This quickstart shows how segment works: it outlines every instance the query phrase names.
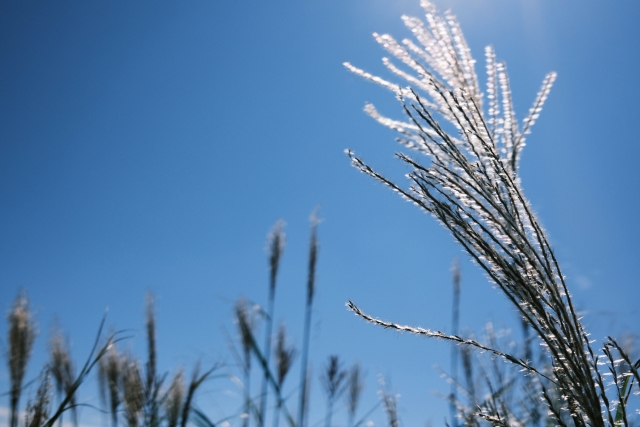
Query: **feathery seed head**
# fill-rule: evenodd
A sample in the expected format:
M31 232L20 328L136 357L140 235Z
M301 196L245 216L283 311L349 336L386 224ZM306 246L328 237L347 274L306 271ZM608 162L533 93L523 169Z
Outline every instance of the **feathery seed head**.
M249 371L251 364L251 353L254 336L253 332L256 326L257 318L253 310L249 306L248 301L244 298L240 298L236 303L234 309L234 313L240 337L245 364L244 369Z
M321 383L327 395L328 401L334 401L341 395L344 390L344 382L347 376L347 372L343 368L338 355L330 355L320 378L321 379Z
M315 288L315 273L317 260L318 250L317 231L317 227L320 221L317 215L317 209L315 209L310 217L311 227L311 231L309 255L308 277L307 288L307 305L311 305L314 296Z
M276 280L280 259L284 249L285 243L285 235L284 230L285 222L282 220L278 220L268 236L267 250L269 255L270 277L270 286L272 291L276 284Z
M21 383L24 376L27 363L30 357L33 344L36 334L36 327L30 311L28 298L25 293L20 293L14 301L13 306L8 315L9 331L9 341L8 360L10 373L12 384L17 383Z
M70 354L68 342L59 327L55 327L51 337L49 345L50 361L50 370L54 380L57 392L60 393L67 392L71 387L74 381L74 366Z
M425 24L414 18L402 18L419 43L397 43L391 36L374 34L376 41L412 72L399 69L387 58L384 63L392 73L408 81L412 87L398 91L399 86L371 75L349 64L344 65L351 71L392 91L397 95L408 118L406 125L371 114L378 121L401 133L400 143L428 156L431 165L424 165L404 154L396 156L411 167L409 188L405 190L376 171L350 152L349 157L356 168L384 184L431 215L444 225L517 309L544 344L554 368L549 376L517 357L459 337L419 328L413 328L382 321L363 314L351 303L351 309L365 319L383 326L462 343L486 350L552 382L558 387L574 420L588 420L587 425L604 426L601 410L603 398L595 388L600 376L588 338L573 306L562 271L548 239L523 193L518 176L518 163L525 138L536 120L556 75L548 74L527 116L520 126L514 111L510 84L505 63L497 60L492 48L486 48L489 104L488 114L482 108L482 98L469 49L454 16L447 12L442 17L428 0L420 0L427 14Z
M275 350L275 359L277 370L277 382L279 386L282 386L285 378L289 371L297 352L294 346L286 343L286 328L283 322L279 327Z

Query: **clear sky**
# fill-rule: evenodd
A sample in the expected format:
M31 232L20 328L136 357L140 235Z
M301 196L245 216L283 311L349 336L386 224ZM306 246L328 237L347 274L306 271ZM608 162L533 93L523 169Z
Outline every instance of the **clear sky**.
M29 377L34 377L43 362L49 328L55 317L70 336L76 359L84 358L107 306L107 323L136 335L126 344L143 356L143 303L147 290L157 297L159 356L163 371L201 359L205 365L223 360L235 373L224 330L235 337L231 314L234 301L241 295L263 304L267 293L266 235L278 218L286 221L287 242L277 292L275 321L286 321L294 338L300 344L310 212L320 206L318 282L311 346L314 373L312 424L322 419L324 403L316 375L329 354L339 354L349 364L358 359L368 373L361 414L376 403L377 373L385 376L400 395L399 410L404 425L443 424L447 404L433 393L448 391L436 367L449 368L448 345L390 332L366 324L346 311L344 304L350 298L370 313L388 320L450 331L451 305L450 264L460 256L463 270L461 320L463 330L480 332L487 320L511 329L519 339L519 323L513 311L435 221L351 167L343 151L347 147L390 176L401 177L405 170L394 158L394 134L362 113L365 101L373 101L382 112L400 118L400 108L390 93L347 72L343 61L388 77L379 59L386 54L370 36L373 31L407 37L400 14L423 16L417 0L137 1L115 1L1 2L0 7L0 302L6 311L20 288L28 291L41 328ZM517 115L524 117L546 72L558 71L558 78L520 162L523 187L554 245L576 302L594 338L638 332L640 232L638 189L640 181L638 132L640 3L636 1L436 0L439 9L451 8L458 17L478 63L475 71L484 76L483 47L491 43L509 67ZM228 380L210 382L197 400L215 419L235 411L237 387ZM93 387L82 392L84 402L97 403ZM0 391L7 390L7 372L0 371ZM380 409L371 418L380 426L385 418ZM85 409L87 423L97 416ZM335 424L345 425L342 411Z

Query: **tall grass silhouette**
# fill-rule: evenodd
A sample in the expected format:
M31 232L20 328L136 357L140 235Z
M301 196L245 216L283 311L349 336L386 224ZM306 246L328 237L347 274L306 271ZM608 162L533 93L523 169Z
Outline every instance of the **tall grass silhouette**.
M270 407L264 403L272 396L276 404L271 407L274 427L278 427L282 421L290 427L304 426L309 425L311 372L310 365L310 351L311 319L314 297L316 293L316 273L319 250L317 231L319 221L314 211L310 218L311 226L309 242L307 274L305 286L304 315L302 326L302 348L298 350L287 335L285 324L281 323L276 337L271 333L275 299L275 280L278 267L283 251L285 238L282 221L277 223L268 237L267 249L269 269L269 289L265 311L256 304L250 304L246 298L239 299L235 306L234 317L238 332L238 346L240 351L234 351L242 372L243 409L240 418L243 427L253 424L260 426L266 422ZM343 369L339 356L330 356L320 375L320 381L326 395L326 411L324 422L326 426L331 426L336 403L348 388L346 403L350 427L363 424L364 418L354 422L363 386L363 375L357 363L350 371ZM298 354L300 354L300 368L298 382L298 387L286 394L283 388L285 381L289 376ZM251 389L253 362L257 362L257 372L262 379L266 379L267 387L262 386L259 395L254 395ZM197 424L203 427L211 427L219 423L199 411ZM259 323L260 317L265 317L264 346L258 346L260 332ZM292 404L293 397L297 397L297 407L295 412L289 409ZM273 351L273 359L266 355Z
M93 368L97 368L97 379L101 408L104 424L113 427L186 427L189 422L199 427L213 427L232 421L243 427L262 427L271 419L273 427L284 423L288 426L308 425L311 380L310 357L310 342L312 306L316 289L316 272L319 250L317 231L319 221L314 212L311 217L307 276L302 284L305 288L303 330L299 385L285 393L283 388L297 360L298 350L293 343L284 323L280 323L274 335L272 328L276 297L276 278L285 243L284 222L277 222L267 239L269 274L266 310L244 298L238 299L232 311L238 334L236 355L241 379L233 371L234 367L217 364L204 372L197 362L188 377L183 367L178 367L169 381L169 373L160 371L157 365L156 320L153 296L147 293L144 328L147 347L146 359L137 358L127 347L122 348L120 341L131 338L118 333L102 334L104 318L89 358L78 373L68 345L68 340L58 325L52 330L49 346L49 359L36 380L24 381L38 329L25 292L19 293L8 314L8 345L7 358L11 382L9 391L10 413L9 427L52 427L56 422L62 427L64 413L71 411L73 425L78 425L77 407L90 405L78 402L78 390L86 381ZM336 356L331 356L328 363L319 376L327 394L325 425L332 427L332 417L339 399L348 388L347 409L350 427L355 427L363 423L365 419L355 420L363 385L363 375L357 363L348 372ZM213 378L237 379L242 388L242 403L236 412L219 419L213 414L208 414L196 405L196 394L204 382ZM31 395L20 415L20 399L26 390L31 390ZM255 379L262 380L256 394L251 387ZM297 416L302 424L297 424L295 412L288 408L296 403ZM55 408L53 390L58 394Z
M403 21L418 42L408 39L399 42L389 35L374 34L375 40L402 64L403 69L387 58L383 58L384 65L394 74L410 84L406 88L366 72L348 63L344 64L349 70L394 92L407 118L404 122L381 116L373 105L367 104L364 110L374 119L399 133L398 142L418 155L425 155L430 163L426 164L400 151L396 156L410 168L408 189L390 180L348 150L347 154L356 168L384 184L440 222L516 308L527 326L533 330L544 347L551 367L548 371L533 362L482 344L476 340L379 320L365 313L352 302L347 303L350 309L365 320L381 326L446 340L490 352L539 379L539 398L545 402L553 423L560 425L571 423L577 426L628 425L627 403L634 380L640 381L638 374L639 361L634 363L613 338L607 338L600 353L596 353L576 312L561 268L546 234L523 192L518 175L518 164L525 140L538 117L556 76L553 72L547 75L529 113L520 124L516 119L505 62L497 61L492 47L486 47L486 108L470 51L456 18L448 11L441 16L430 1L422 0L421 4L426 13L426 24L417 18L402 16ZM509 413L500 406L487 404L476 409L475 416L496 425L509 425ZM611 387L605 384L604 374L612 375Z
M202 373L197 363L193 371L191 381L185 386L181 367L167 389L162 388L165 376L158 375L156 365L155 317L151 295L147 297L146 327L148 347L148 357L143 370L141 361L128 352L119 352L116 345L124 338L121 333L111 333L103 337L104 317L99 326L97 335L87 359L77 374L66 338L57 325L53 331L49 345L49 360L42 369L37 379L27 382L36 386L35 394L30 397L24 409L24 423L20 422L19 400L27 388L23 383L36 334L36 324L30 309L26 293L20 292L8 314L8 342L7 355L10 383L9 397L10 405L9 426L42 427L52 427L57 423L62 426L63 416L66 412L71 411L73 425L78 425L77 410L79 406L92 406L78 402L78 391L87 381L91 372L97 367L100 399L113 427L124 424L129 427L185 426L191 415L193 398L197 389L217 370L217 365ZM55 406L52 391L55 385L58 398Z

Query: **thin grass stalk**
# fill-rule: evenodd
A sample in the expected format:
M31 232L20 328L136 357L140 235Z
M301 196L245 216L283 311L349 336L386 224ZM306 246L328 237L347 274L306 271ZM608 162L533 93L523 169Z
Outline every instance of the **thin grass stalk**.
M460 349L461 350L463 374L465 379L465 384L469 394L470 404L471 408L478 408L478 399L475 384L473 365L471 358L472 358L472 352L471 347L465 346Z
M329 399L328 398L327 403L325 418L325 427L331 427L333 411L333 407L334 403L333 400Z
M325 421L325 427L331 427L332 423L333 408L336 401L344 390L345 380L347 376L347 372L342 367L338 355L331 355L320 378L327 398L327 407Z
M218 365L216 365L204 373L200 374L200 364L196 362L192 375L186 394L186 395L182 409L180 427L186 427L188 421L190 416L193 405L193 401L195 397L195 394L198 389L206 380L210 378L213 372L218 369Z
M25 292L20 292L15 299L12 307L7 317L9 326L8 333L8 347L7 358L9 371L10 385L9 398L10 396L10 420L9 427L18 427L18 406L22 391L23 382L36 334L36 326L30 311L28 298Z
M201 364L197 363L193 370L191 379L185 399L183 403L181 415L181 427L186 427L189 418L195 392L197 388L201 383L199 375L200 365Z
M284 247L284 242L283 221L278 221L269 236L268 242L269 260L270 274L267 310L264 353L266 361L268 367L271 353L272 331L277 274L280 260ZM261 389L259 416L259 425L263 427L265 422L267 402L268 398L268 376L266 372L264 373Z
M625 352L617 345L613 339L609 337L607 342L603 345L603 350L608 362L608 369L612 377L612 382L615 388L617 403L615 419L612 425L629 427L627 407L627 403L632 390L634 377L633 371L636 367L625 361L629 359ZM615 359L612 349L616 349L621 357L620 359ZM640 366L640 360L635 364Z
M308 420L310 411L309 408L310 408L309 403L311 398L312 376L312 366L309 364L306 374L304 394L304 398L303 405L304 403L303 423L306 427L308 424Z
M542 395L544 399L550 414L558 425L561 427L568 427L564 420L561 412L556 406L554 401L545 387L543 385L542 390Z
M364 386L363 381L363 375L359 364L357 361L349 371L347 382L348 391L347 395L348 403L347 401L348 415L348 427L355 427L354 422L362 391Z
M279 427L280 413L282 409L283 399L278 399L276 403L276 407L274 413L273 427Z
M308 386L309 381L308 360L312 306L315 290L315 272L318 252L317 231L318 219L314 211L311 217L311 234L309 248L308 281L307 279L307 293L305 307L303 342L301 358L301 373L300 396L297 423L297 427L304 427L306 415L308 411L308 395L309 391Z
M378 319L369 315L364 312L351 301L348 301L347 308L355 314L373 324L379 325L386 329L391 329L443 340L476 348L488 352L513 364L520 367L527 372L534 373L546 379L555 384L557 384L552 377L547 375L527 362L512 355L493 348L488 347L472 339L464 339L458 336L450 335L445 334L439 331L434 331L427 329L402 325Z
M457 375L459 348L455 345L451 345L451 368L450 366L452 382L449 400L450 422L453 427L457 427L458 425L456 414L456 408L458 375ZM461 276L459 263L456 258L452 266L453 284L453 293L452 326L452 335L458 335L460 296L460 290Z
M252 400L250 392L250 381L251 375L250 370L251 364L249 363L247 368L244 372L244 405L242 426L247 427L249 426L252 404Z
M538 427L543 418L543 413L540 408L540 397L531 392L527 392L525 406L528 412L531 422L529 423L535 427ZM521 317L521 325L523 336L524 349L523 354L524 359L533 364L533 357L532 343L534 337L530 335L530 327ZM539 379L530 375L524 375L524 386L526 390L539 390Z
M608 340L611 345L616 348L620 355L626 363L637 382L640 386L640 373L639 375L640 367L640 358L636 362L632 362L628 354L616 340L609 335Z

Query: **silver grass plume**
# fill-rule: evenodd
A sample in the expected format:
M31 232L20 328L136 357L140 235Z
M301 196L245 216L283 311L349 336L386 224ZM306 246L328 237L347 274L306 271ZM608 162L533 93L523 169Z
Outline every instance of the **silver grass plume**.
M269 256L270 278L270 289L275 289L278 269L279 269L279 265L280 259L284 250L286 237L284 231L284 221L280 220L275 224L268 237L267 249Z
M20 292L15 299L12 307L7 316L8 324L8 341L9 347L7 353L7 359L9 371L10 383L10 427L17 427L18 423L18 406L20 397L22 393L22 385L26 371L26 367L30 357L36 334L36 326L30 311L28 298L25 292Z
M240 342L244 359L244 364L243 368L245 371L249 371L251 367L251 357L253 333L255 329L257 320L254 312L251 308L246 298L240 298L236 303L234 307L234 315L236 323L238 327Z
M295 347L291 344L287 343L286 331L286 327L284 323L280 323L278 330L275 352L275 360L277 377L276 380L279 387L281 387L290 369L296 354L297 353Z
M309 412L309 404L311 395L312 381L312 366L308 366L305 375L303 383L305 388L301 392L301 405L300 410L302 414L302 422L306 425L308 422Z
M33 399L28 402L26 410L25 421L25 427L42 427L47 423L49 416L49 412L51 401L51 383L49 366L45 365L40 375L40 383L37 390L36 395Z
M455 18L449 11L442 17L428 0L420 0L426 12L427 25L418 19L404 16L403 20L420 44L406 39L400 44L390 36L374 34L375 39L410 72L402 70L386 58L382 60L391 72L408 81L411 87L403 88L346 63L348 70L395 92L409 121L404 123L381 117L371 105L365 110L379 122L399 132L398 141L403 145L427 156L431 163L427 167L402 152L396 156L411 168L409 189L405 189L384 177L347 149L348 154L356 168L386 185L406 199L432 215L451 232L455 239L515 306L524 320L537 333L549 356L554 369L546 376L529 362L461 338L419 328L409 328L371 318L352 305L354 311L366 319L383 326L441 338L485 349L529 371L543 376L560 390L563 401L563 412L569 414L576 426L604 426L603 409L606 405L597 358L592 351L588 337L575 311L562 271L546 235L523 193L517 173L520 155L525 139L538 116L555 78L555 72L547 75L533 105L521 127L515 117L510 86L505 64L496 60L492 47L486 50L487 61L489 110L486 114L482 108L483 95L478 88L473 59ZM562 415L553 414L559 424Z
M320 221L315 210L310 217L311 227L311 234L309 248L309 262L308 269L307 292L307 305L311 306L315 292L316 267L318 252L317 227Z
M75 369L73 361L71 358L68 341L58 326L56 326L53 331L49 345L49 352L50 360L49 364L51 374L54 380L56 391L60 399L69 394L71 395L70 404L71 405L73 424L77 427L77 418L76 397L73 388L75 380ZM59 422L62 426L62 415Z

